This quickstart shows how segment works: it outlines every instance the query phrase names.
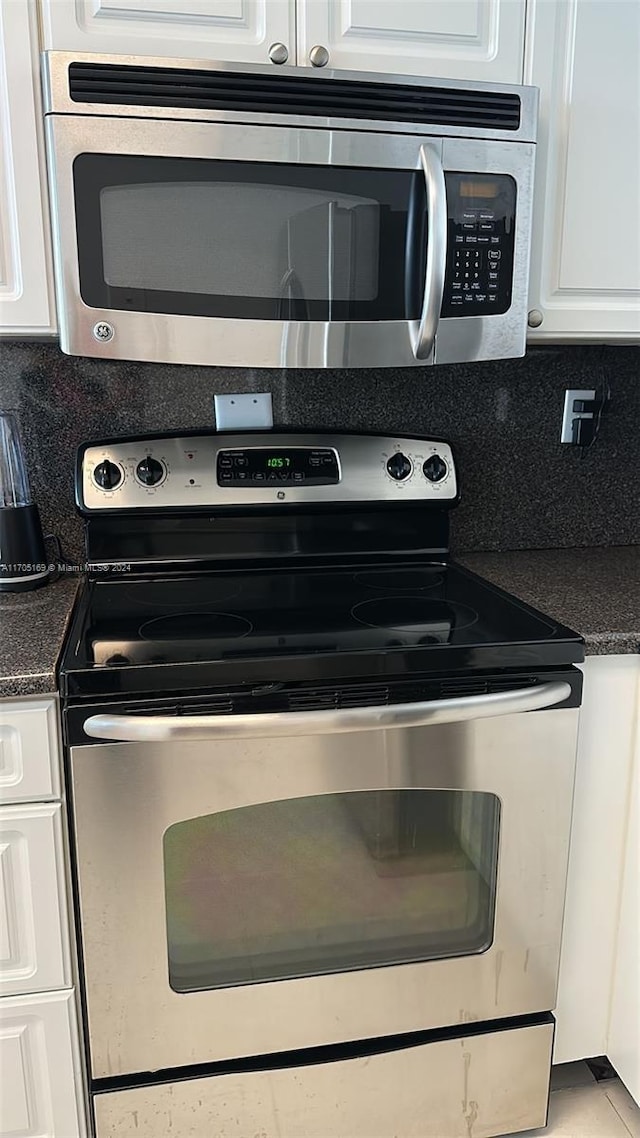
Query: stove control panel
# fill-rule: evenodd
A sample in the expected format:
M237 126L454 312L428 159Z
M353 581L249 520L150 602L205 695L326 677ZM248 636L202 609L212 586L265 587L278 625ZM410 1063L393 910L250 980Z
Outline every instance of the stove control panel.
M239 434L201 434L119 439L87 444L79 450L76 493L79 508L87 514L96 511L209 509L314 504L407 501L452 503L457 497L456 471L450 446L442 441L381 435L278 433L274 431Z

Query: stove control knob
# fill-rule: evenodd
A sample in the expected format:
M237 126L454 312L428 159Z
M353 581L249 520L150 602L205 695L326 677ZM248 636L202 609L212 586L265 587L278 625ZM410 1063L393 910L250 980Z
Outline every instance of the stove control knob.
M411 474L412 468L412 464L409 458L401 452L397 452L389 458L386 465L388 474L395 480L400 481L404 480Z
M138 463L136 469L136 476L139 481L147 486L155 486L162 480L165 474L165 468L163 463L149 455L148 455Z
M119 466L105 459L95 467L93 474L93 478L96 484L103 490L108 491L115 489L121 482L123 477L122 472Z
M446 463L438 454L434 454L427 459L423 465L423 472L426 478L431 482L439 482L444 478L447 472L448 468Z

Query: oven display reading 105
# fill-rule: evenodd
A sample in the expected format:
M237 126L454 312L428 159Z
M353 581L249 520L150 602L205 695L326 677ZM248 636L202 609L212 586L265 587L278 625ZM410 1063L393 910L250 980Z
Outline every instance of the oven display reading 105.
M340 480L337 452L331 448L287 447L276 452L269 448L249 447L244 449L218 451L217 460L217 482L220 487L251 489L268 488L282 489L282 482L297 488L337 484Z

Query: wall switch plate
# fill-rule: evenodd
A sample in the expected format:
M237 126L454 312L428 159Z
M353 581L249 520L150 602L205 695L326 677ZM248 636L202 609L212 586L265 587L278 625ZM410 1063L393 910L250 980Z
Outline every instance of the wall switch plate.
M580 445L580 432L576 429L580 422L594 421L595 416L594 410L581 410L581 404L586 403L593 403L596 398L596 390L569 389L565 392L565 396L561 434L561 443Z
M237 431L267 429L273 428L272 397L270 393L251 393L247 394L214 395L214 407L216 426L219 431Z

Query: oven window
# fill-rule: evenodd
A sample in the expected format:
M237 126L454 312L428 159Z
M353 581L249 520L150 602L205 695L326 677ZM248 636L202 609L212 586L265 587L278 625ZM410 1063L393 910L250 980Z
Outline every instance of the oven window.
M419 316L424 278L426 200L423 175L414 171L152 157L84 154L73 162L81 295L91 307L217 317L284 320L407 320Z
M276 801L195 818L171 826L164 835L164 855L169 981L175 991L184 992L479 953L491 946L494 922L500 809L498 798L488 793L432 790L376 790Z

